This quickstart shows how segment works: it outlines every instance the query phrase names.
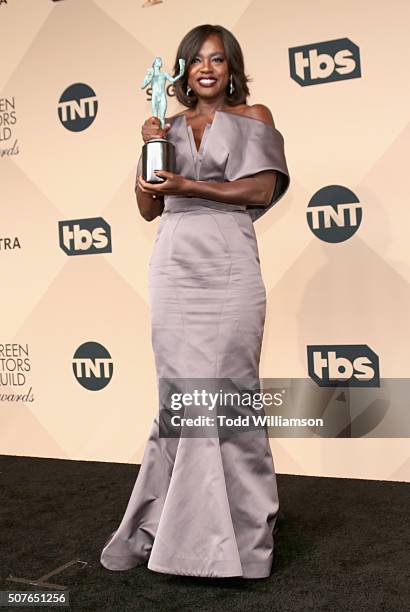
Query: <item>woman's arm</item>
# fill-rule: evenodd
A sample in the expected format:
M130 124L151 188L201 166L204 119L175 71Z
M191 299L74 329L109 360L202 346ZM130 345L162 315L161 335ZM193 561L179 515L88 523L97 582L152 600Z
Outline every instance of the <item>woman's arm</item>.
M274 170L262 171L255 175L230 182L190 181L186 191L186 196L196 197L223 202L230 204L244 204L265 205L269 204L272 198L276 184L277 174Z
M197 197L233 204L268 205L272 198L276 183L277 174L275 170L266 170L251 176L233 181L219 182L189 180L182 176L164 171L154 171L157 175L168 179L163 183L151 184L145 181L139 175L138 182L138 189L146 196L156 195L160 197L166 195L180 195L184 197Z
M164 207L164 201L163 197L158 194L154 198L154 194L144 193L137 183L135 190L135 193L139 210L142 217L147 221L151 221L162 214Z
M163 195L159 194L148 193L142 190L138 179L135 186L135 193L139 210L142 217L147 221L151 221L162 214L164 207L164 202ZM145 143L154 138L165 138L167 133L171 126L168 122L162 129L161 127L160 118L152 116L145 121L142 127L141 132L144 143ZM137 177L141 173L142 167L142 156L141 154L137 170Z

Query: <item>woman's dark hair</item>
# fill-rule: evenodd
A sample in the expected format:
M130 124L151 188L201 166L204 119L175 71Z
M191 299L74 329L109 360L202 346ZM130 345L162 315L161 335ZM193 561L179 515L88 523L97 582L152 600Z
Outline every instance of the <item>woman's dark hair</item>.
M223 44L230 74L232 74L232 78L234 90L232 94L229 94L229 82L226 93L226 100L227 104L234 106L239 104L246 103L247 96L250 94L248 86L249 78L244 71L244 60L241 48L237 40L231 32L222 26L216 25L205 24L196 27L189 31L180 42L176 55L173 72L173 76L179 75L179 58L185 59L185 72L183 76L174 83L176 97L180 103L187 107L195 107L197 102L197 97L192 90L189 96L186 92L188 81L188 74L189 68L193 60L197 55L205 40L209 36L213 34L220 36Z

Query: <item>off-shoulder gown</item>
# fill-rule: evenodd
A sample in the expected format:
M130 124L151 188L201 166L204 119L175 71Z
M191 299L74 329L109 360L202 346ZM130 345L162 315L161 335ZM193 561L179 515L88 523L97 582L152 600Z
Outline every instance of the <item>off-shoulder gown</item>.
M216 111L212 123L206 126L198 152L184 113L166 120L172 124L167 137L176 146L176 172L188 178L204 181L233 181L269 169L277 170L277 183L271 202L263 206L232 204L192 197L166 196L149 267L149 285L152 338L157 378L258 378L261 346L265 319L266 296L253 223L268 211L288 190L289 180L282 135L276 128L259 120L227 111ZM157 413L149 436L136 482L121 522L103 546L100 562L108 570L125 570L143 564L153 571L190 576L262 578L270 575L273 556L273 530L279 507L275 470L268 438L254 435L240 435L223 438L167 438L159 436Z

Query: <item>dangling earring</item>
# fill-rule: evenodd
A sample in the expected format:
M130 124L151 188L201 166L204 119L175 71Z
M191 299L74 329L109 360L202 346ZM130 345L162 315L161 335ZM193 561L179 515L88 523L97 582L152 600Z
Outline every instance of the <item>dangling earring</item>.
M189 97L191 91L193 90L191 88L188 84L187 86L186 93Z
M229 93L231 96L234 91L233 81L232 74L230 76L230 84Z

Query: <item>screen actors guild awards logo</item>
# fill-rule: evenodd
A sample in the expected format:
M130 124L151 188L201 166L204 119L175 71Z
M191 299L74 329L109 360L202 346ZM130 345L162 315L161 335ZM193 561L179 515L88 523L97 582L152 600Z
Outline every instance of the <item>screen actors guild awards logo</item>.
M17 122L15 100L14 96L10 98L0 98L0 157L13 156L19 154L18 138L13 138L14 128Z

